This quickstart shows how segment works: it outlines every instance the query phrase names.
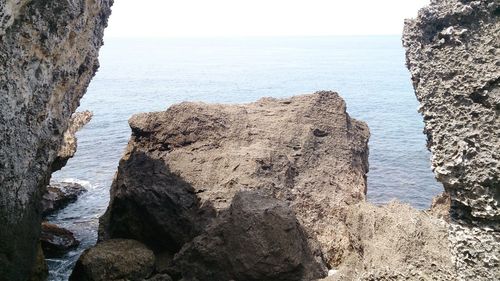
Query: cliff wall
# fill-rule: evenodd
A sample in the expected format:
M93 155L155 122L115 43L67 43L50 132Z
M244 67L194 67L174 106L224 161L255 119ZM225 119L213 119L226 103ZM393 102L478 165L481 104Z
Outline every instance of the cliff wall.
M407 65L411 73L416 95L421 104L420 110L424 118L429 147L432 153L432 163L435 174L451 198L451 222L449 233L451 248L457 272L461 280L496 280L500 275L500 86L500 2L493 0L472 1L446 0L436 0L420 11L417 18L406 22L403 40L407 57Z
M98 52L102 43L103 31L106 26L112 0L60 0L56 1L34 0L0 0L0 226L0 280L26 280L30 274L34 264L40 229L40 194L50 177L52 163L57 156L62 140L70 119L98 67Z

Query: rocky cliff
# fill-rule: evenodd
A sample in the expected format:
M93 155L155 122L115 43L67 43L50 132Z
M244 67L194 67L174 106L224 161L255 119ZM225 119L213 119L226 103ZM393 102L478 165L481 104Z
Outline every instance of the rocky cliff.
M451 199L451 224L449 232L452 253L457 271L461 280L497 280L500 275L500 81L500 2L493 0L472 1L448 0L436 0L420 11L417 18L406 22L403 40L406 51L408 68L411 72L416 95L421 104L420 110L424 118L429 147L432 153L432 163L437 179L442 182Z
M0 280L27 280L34 265L40 229L40 201L42 187L47 186L50 175L52 163L56 158L69 121L98 66L97 58L108 16L112 0L62 0L58 1L26 0L0 0L0 199Z

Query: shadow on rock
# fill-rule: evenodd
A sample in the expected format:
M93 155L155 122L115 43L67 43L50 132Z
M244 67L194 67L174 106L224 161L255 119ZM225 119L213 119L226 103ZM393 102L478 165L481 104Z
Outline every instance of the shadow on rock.
M215 222L205 232L183 247L174 260L174 266L180 269L184 280L311 280L326 276L326 267L321 258L319 248L311 249L306 235L291 208L285 203L256 191L243 191L236 194L229 209L221 213Z
M134 150L128 154L127 160L121 160L117 176L111 188L111 196L112 200L106 214L101 218L99 238L100 241L112 238L123 238L141 241L156 252L168 251L173 254L179 251L184 244L199 234L207 223L216 215L210 204L201 205L192 186L176 175L172 173L162 160L153 158L146 152Z

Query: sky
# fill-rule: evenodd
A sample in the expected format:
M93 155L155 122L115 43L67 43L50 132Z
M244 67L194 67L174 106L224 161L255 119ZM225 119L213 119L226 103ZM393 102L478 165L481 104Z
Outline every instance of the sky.
M106 37L237 37L264 36L319 36L342 35L392 35L401 34L404 18L412 18L416 16L418 9L428 4L431 0L139 0L115 0L112 13L106 33Z

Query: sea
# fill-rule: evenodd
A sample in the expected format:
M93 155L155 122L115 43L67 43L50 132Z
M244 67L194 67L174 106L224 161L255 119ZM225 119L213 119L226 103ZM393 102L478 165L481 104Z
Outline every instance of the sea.
M399 36L344 36L340 37L321 37L156 39L150 38L106 38L100 53L100 68L80 103L79 111L89 110L94 113L93 120L78 133L78 151L63 169L53 175L53 181L68 181L82 183L88 190L78 201L47 219L72 231L81 242L77 249L58 259L48 259L51 281L67 280L78 257L83 250L95 244L97 237L98 219L108 206L110 186L118 164L131 133L127 120L135 113L166 110L170 105L186 101L200 101L212 103L250 103L264 97L286 97L323 90L335 90L346 100L348 113L354 118L367 122L371 131L368 183L368 200L376 205L398 200L420 209L428 208L433 197L442 191L442 186L435 180L430 163L430 154L427 150L422 120L412 86L410 75L405 66L404 50Z

